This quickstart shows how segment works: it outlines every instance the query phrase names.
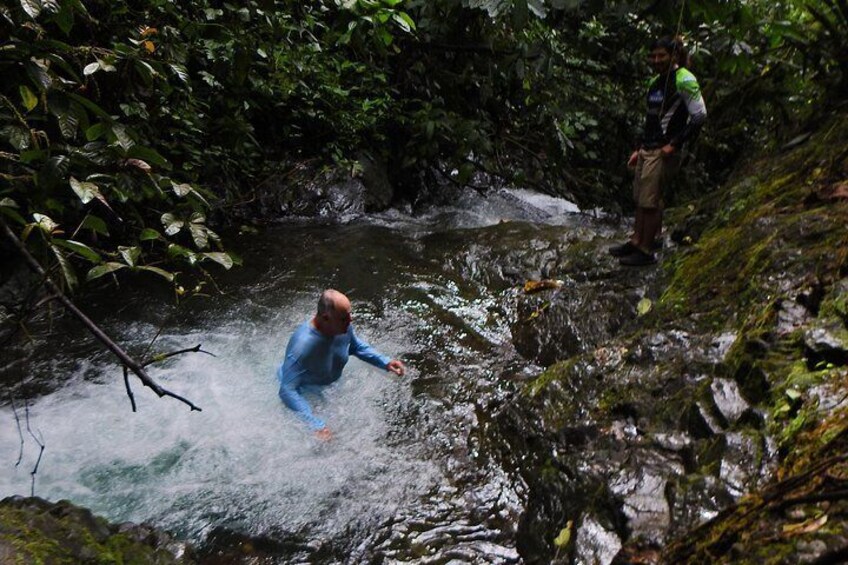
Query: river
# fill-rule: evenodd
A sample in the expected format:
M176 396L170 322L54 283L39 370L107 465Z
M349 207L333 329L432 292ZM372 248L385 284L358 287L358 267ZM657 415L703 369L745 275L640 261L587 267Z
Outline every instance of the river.
M83 306L127 349L139 355L158 332L153 351L168 351L200 345L206 353L186 353L151 367L151 374L163 385L201 406L201 413L135 385L138 413L131 412L119 366L72 319L41 320L34 341L5 351L1 365L11 366L3 380L17 382L17 412L25 428L25 399L30 429L46 446L34 483L35 494L50 500L68 499L114 521L150 522L200 546L207 556L242 556L248 540L252 553L275 562L424 562L519 563L516 528L525 503L526 487L519 476L491 454L487 412L540 369L514 351L510 329L518 287L493 264L498 256L544 232L548 241L594 224L567 202L518 190L498 190L484 196L468 192L459 203L413 215L397 210L330 221L293 221L273 225L257 234L231 237L232 244L244 257L245 267L216 277L222 292L176 304L158 282L145 279L88 299ZM331 442L318 442L278 400L274 373L290 333L312 313L318 293L329 286L350 295L357 333L380 350L407 363L408 375L397 379L352 358L342 379L311 400L314 408L335 432ZM21 441L11 404L2 406L0 495L28 495L39 446L25 430L21 464L17 464Z

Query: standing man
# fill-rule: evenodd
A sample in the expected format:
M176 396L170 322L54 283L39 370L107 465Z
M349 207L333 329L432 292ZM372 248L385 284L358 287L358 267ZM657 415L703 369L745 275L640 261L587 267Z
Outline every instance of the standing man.
M301 393L301 387L308 385L328 385L339 379L351 354L368 363L402 377L406 369L400 360L392 360L379 353L366 343L358 339L351 325L351 304L348 298L339 291L327 289L319 297L317 311L313 317L300 325L289 340L284 360L278 369L277 374L280 384L279 395L284 404L291 409L315 431L319 439L326 440L331 437L331 432L324 422L313 414L310 406Z
M653 251L662 228L663 193L668 190L680 168L682 157L681 152L686 142L695 137L706 119L706 109L696 77L678 63L687 60L681 41L665 36L651 44L648 62L657 75L651 79L647 95L647 112L643 137L639 146L628 159L628 167L635 170L633 190L636 207L634 232L628 242L610 248L609 252L624 266L652 265L656 260Z

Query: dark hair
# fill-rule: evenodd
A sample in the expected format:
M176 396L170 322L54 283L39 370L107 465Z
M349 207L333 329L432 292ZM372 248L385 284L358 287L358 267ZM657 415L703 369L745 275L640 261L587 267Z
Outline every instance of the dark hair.
M662 48L672 55L676 64L680 67L687 67L690 63L688 51L685 47L681 36L664 36L655 40L650 44L650 50Z

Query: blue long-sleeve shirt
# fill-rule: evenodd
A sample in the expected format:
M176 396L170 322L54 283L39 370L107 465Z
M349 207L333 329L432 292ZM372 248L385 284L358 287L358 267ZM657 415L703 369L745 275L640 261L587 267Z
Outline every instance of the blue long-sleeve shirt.
M345 334L329 337L322 334L307 320L299 326L289 340L284 360L276 372L280 384L279 395L284 404L291 409L314 430L325 428L325 423L313 414L310 406L299 390L303 385L328 385L339 379L351 354L366 362L381 369L386 369L390 359L374 350L370 345L358 339L351 324Z

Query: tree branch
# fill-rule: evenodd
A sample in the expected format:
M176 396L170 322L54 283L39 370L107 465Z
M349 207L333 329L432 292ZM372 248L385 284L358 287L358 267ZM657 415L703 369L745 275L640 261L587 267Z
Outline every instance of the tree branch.
M70 301L58 285L54 282L2 218L0 218L0 226L9 240L23 257L30 269L42 277L49 289L55 293L57 298L69 312L85 325L87 329L117 357L125 367L132 371L143 384L154 391L160 397L167 396L180 401L189 406L192 411L201 411L201 409L189 400L162 387L146 373L143 365L132 358L101 329Z

